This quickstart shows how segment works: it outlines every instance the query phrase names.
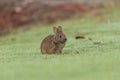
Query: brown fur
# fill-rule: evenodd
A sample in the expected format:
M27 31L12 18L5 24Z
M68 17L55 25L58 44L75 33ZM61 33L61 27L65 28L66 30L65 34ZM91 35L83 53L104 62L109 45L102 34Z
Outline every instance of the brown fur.
M53 27L53 31L55 32L55 35L49 35L42 41L41 45L40 49L41 48L42 55L43 54L49 54L62 53L62 49L64 48L66 40L67 40L65 35L62 31L62 28L61 27L55 28L57 27ZM59 36L60 36L60 37L59 38Z

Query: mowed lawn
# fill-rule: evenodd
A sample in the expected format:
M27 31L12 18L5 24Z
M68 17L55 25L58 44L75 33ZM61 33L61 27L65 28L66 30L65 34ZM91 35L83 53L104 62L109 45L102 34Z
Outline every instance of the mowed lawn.
M90 15L88 13L85 18L81 20L82 19L71 20L63 22L59 22L55 24L51 25L43 25L45 26L34 25L37 27L31 29L27 31L22 30L24 29L19 29L4 37L0 37L0 80L120 80L120 20L119 15L120 17L120 12L118 11L114 11L112 12L105 12L104 19L103 21L98 21ZM63 27L63 31L64 31L66 35L68 40L62 54L59 55L55 54L51 55L42 55L40 51L40 44L43 39L49 34L53 34L52 27L56 25L62 25ZM85 39L80 39L76 40L74 36L78 36L81 35L85 36ZM88 40L91 38L93 40Z

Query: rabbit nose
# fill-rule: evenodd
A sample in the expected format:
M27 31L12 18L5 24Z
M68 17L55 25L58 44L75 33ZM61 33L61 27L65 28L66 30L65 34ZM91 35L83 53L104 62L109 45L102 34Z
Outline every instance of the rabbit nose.
M67 41L66 37L64 40Z

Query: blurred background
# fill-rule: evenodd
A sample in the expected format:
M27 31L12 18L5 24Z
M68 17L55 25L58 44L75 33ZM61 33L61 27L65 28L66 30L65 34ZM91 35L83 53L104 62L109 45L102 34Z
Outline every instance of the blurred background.
M119 4L119 0L0 0L0 35L3 35L8 33L13 29L20 27L25 27L25 25L38 24L52 24L58 21L66 20L70 19L74 19L74 18L82 16L87 13L91 12L98 18L96 19L102 20L102 16L99 12L98 10L102 8L108 9L109 10L113 9L113 7L117 4Z
M120 0L0 0L0 72L0 80L81 80L120 80L120 41L120 17L119 19L120 13ZM54 33L51 27L61 25L65 34L67 37L67 42L63 50L63 54L57 55L42 55L40 49L40 45L43 39L48 35Z

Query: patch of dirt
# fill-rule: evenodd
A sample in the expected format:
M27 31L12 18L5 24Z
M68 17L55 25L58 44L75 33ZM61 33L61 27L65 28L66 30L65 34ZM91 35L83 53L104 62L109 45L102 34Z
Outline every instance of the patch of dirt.
M94 42L94 44L103 44L105 42L103 41L98 41Z
M85 36L81 35L80 36L76 36L75 38L76 40L81 39L85 39Z

